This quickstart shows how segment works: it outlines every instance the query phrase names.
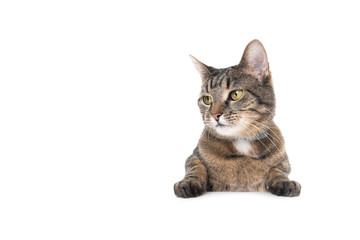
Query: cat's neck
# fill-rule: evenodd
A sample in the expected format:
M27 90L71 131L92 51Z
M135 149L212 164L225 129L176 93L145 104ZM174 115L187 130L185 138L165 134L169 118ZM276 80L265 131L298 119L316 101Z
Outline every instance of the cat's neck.
M253 141L257 141L265 138L268 137L268 133L269 132L265 131L263 133L257 136L249 138L250 137L242 137L234 138L234 142L235 141L239 140L252 142Z
M216 156L216 155L221 156L226 158L233 157L244 156L254 158L261 158L264 154L267 149L264 147L264 143L268 142L268 139L272 132L263 132L255 137L249 138L241 137L229 139L223 139L219 138L215 135L205 129L203 133L199 143L203 149L204 147L207 153Z

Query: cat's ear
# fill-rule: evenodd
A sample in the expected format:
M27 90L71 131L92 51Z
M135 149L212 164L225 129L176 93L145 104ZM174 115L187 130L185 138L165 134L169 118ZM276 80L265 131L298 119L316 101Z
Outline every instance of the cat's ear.
M199 73L203 81L205 81L215 70L216 72L216 68L214 68L210 66L208 66L201 62L197 59L191 55L189 55L195 67Z
M243 71L254 76L260 80L261 82L265 80L270 73L269 69L269 65L266 52L264 47L260 41L255 39L250 42L245 49L241 60L239 66Z

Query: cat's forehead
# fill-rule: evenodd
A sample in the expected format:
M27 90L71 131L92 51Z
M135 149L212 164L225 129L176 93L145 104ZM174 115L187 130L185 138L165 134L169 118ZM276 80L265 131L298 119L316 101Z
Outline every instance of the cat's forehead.
M210 77L203 83L201 92L203 93L201 94L216 94L214 95L220 94L225 91L229 91L234 89L235 88L240 88L245 85L245 83L242 79L242 77L238 75L233 71L233 67L228 67L230 68L219 69Z

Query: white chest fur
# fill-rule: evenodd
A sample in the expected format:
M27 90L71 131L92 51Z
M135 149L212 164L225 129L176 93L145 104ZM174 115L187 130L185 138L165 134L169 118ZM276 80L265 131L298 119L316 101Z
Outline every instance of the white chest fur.
M242 139L237 139L233 141L234 145L238 152L244 155L249 155L249 154L252 150L252 145L250 141Z

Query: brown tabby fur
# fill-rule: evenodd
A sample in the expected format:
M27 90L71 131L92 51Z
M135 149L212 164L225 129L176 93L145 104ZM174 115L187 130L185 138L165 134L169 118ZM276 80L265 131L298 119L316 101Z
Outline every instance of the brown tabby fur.
M300 184L287 178L290 171L290 165L285 151L283 135L273 121L275 109L275 99L271 75L265 50L259 40L254 40L246 47L241 61L238 65L223 69L217 69L207 66L193 57L195 65L203 80L201 94L198 102L205 126L197 146L186 162L186 173L185 178L174 185L175 194L179 197L196 197L207 191L256 191L263 192L268 191L279 196L299 196L301 189ZM241 126L237 131L233 131L229 135L215 129L223 127L213 125L215 116L222 116L224 120L232 126ZM233 101L228 97L231 91L241 89L243 94L240 100ZM211 96L213 100L210 106L203 103L203 96Z

